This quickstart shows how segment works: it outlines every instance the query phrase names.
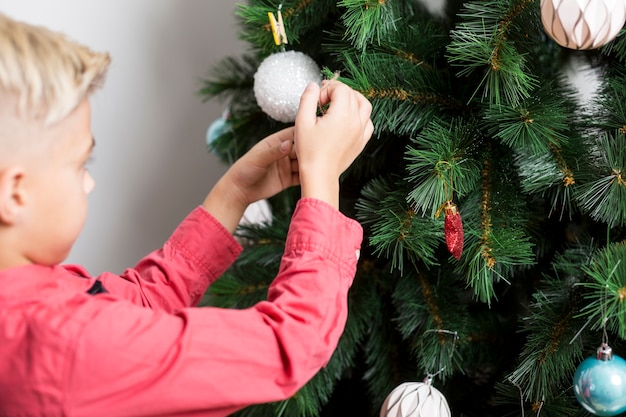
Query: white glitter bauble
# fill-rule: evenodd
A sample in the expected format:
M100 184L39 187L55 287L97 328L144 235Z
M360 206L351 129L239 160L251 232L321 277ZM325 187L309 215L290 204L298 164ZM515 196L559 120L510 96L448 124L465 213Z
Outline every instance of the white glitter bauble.
M261 63L254 76L254 93L258 104L264 112L274 119L286 123L295 121L301 95L307 85L311 82L320 83L322 79L321 70L315 61L304 53L296 51L287 51L270 55Z
M541 0L541 18L546 33L560 45L571 49L582 50L592 49L601 47L615 38L623 26L626 19L626 0Z
M450 417L451 413L446 400L442 393L432 386L430 382L405 382L397 387L388 395L381 408L380 417Z

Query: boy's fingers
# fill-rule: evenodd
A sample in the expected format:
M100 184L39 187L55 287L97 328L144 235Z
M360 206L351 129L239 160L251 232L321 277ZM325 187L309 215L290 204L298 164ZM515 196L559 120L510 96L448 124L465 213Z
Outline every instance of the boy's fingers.
M374 131L374 129L373 122L370 120L368 120L364 133L364 137L368 142L371 137Z
M269 165L291 153L293 144L293 127L289 127L273 134L266 138L263 142L258 144L253 155L257 164L262 166Z
M361 120L366 123L369 121L371 124L370 116L371 118L372 107L371 103L362 95L358 93L359 107L359 113L361 117Z
M326 113L334 113L333 107L351 112L352 114L357 113L362 123L365 124L367 119L369 119L372 110L371 103L363 95L344 84L335 80L331 80L322 89L320 95L320 104L323 105L331 101L331 104Z
M322 87L319 98L320 105L324 105L330 102L332 97L333 101L339 99L343 89L349 92L349 88L344 84L338 81L334 80L326 80L322 82Z
M303 124L301 123L309 124L315 122L317 110L319 102L320 92L320 86L312 82L307 85L300 98L299 109L296 118L296 124Z

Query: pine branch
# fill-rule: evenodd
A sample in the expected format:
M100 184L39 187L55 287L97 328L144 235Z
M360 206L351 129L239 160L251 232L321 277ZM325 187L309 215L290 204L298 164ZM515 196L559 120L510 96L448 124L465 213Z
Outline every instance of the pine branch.
M480 167L474 158L474 150L477 145L477 133L472 126L463 126L458 120L447 125L435 120L429 124L413 142L414 146L407 147L406 160L408 174L407 181L415 187L408 195L408 199L416 210L428 216L434 217L438 213L445 202L464 197L474 189L480 177Z
M549 399L549 401L542 400L530 401L526 400L520 392L520 387L509 382L505 383L500 382L495 385L496 395L494 402L499 408L508 411L501 411L498 415L504 417L533 416L556 416L589 417L589 414L581 410L571 391L565 391Z
M253 78L259 64L257 59L249 55L245 55L239 58L231 57L224 58L213 67L207 77L201 80L202 86L197 93L205 102L211 99L223 100L230 97L230 105L250 103L250 92L253 86Z
M327 21L330 17L337 13L335 1L325 0L282 0L280 4L280 8L289 45L298 45L305 36ZM256 0L248 5L238 4L237 16L241 18L244 26L240 34L240 38L256 48L262 56L278 51L282 48L274 43L271 26L269 22L268 13L277 14L279 4L273 0Z
M622 28L615 39L607 44L602 49L603 53L614 56L621 61L621 65L622 64L626 63L626 36L624 36L626 33L626 28Z
M530 238L524 229L528 221L528 213L522 204L514 204L518 199L515 185L518 181L512 168L512 160L503 155L489 151L490 157L485 159L482 170L481 187L460 206L463 213L465 234L465 245L464 254L458 267L458 271L465 274L467 281L480 301L490 303L495 296L494 283L502 280L509 283L515 267L533 265L535 261Z
M580 286L589 290L584 297L588 304L582 308L579 315L594 321L593 329L602 330L605 325L607 330L615 333L622 339L626 339L626 243L621 242L612 244L597 253L590 266L585 266L581 269L590 277L590 281L580 282Z
M626 169L626 149L623 145L626 137L623 133L618 132L614 135L605 135L598 146L599 156L598 160L599 169L603 171L603 176L580 186L576 198L580 207L598 221L606 223L611 227L626 225L626 205L622 203L626 200L626 180L621 176Z
M392 319L388 314L383 304L388 290L388 286L392 285L392 280L389 274L383 274L373 261L365 260L360 265L355 284L351 293L351 305L355 307L350 314L360 322L362 332L361 346L367 367L362 376L368 387L370 404L374 409L380 406L386 395L401 379L398 375L397 361L394 361L393 344L389 343L392 339L392 327L388 325Z
M391 268L403 272L406 261L419 261L432 266L436 261L435 251L442 241L442 221L420 217L405 201L405 193L400 190L394 190L392 183L381 180L375 180L363 189L363 196L357 203L357 217L362 221L364 225L368 225L371 231L368 244L374 248L374 255L391 260Z
M620 130L624 131L626 127L626 66L616 63L610 67L601 67L600 72L602 81L597 95L592 102L593 116L592 122L594 126L604 131L613 131ZM626 37L622 37L620 42L626 46Z
M528 338L520 357L521 361L508 378L512 383L522 388L524 399L536 403L550 400L569 387L571 383L569 379L582 359L582 344L580 339L575 337L577 329L581 329L584 323L580 320L576 320L574 316L578 304L572 296L572 290L571 285L558 279L547 278L543 289L536 292L533 297L530 314L524 321L523 329Z
M400 59L395 55L373 53L355 56L344 54L342 61L348 75L339 79L359 91L372 101L373 108L372 117L377 133L381 131L403 135L415 134L432 119L448 113L455 114L467 110L449 91L447 83L440 73L435 69L419 65L407 59Z
M568 141L569 125L571 121L571 116L562 98L547 86L541 89L542 93L522 101L518 107L504 105L488 108L485 112L485 119L489 126L489 134L516 151L522 150L527 153L538 154L543 154L550 151L551 147L560 147Z
M428 374L437 374L437 379L443 382L456 372L462 372L464 367L464 361L460 351L465 340L467 330L466 326L468 314L465 306L459 302L460 294L455 289L458 285L454 278L447 279L440 275L435 279L430 278L428 274L423 271L418 271L415 265L412 270L400 279L393 292L393 302L398 314L395 320L399 332L415 358L417 366L415 374L424 377Z
M394 2L375 0L344 0L337 2L338 7L346 9L342 15L342 21L345 26L345 32L344 36L357 50L364 51L369 43L378 44L396 30L396 21L400 18L394 9Z
M464 68L458 72L458 76L467 76L478 70L483 72L482 79L473 96L487 99L489 103L497 105L504 104L515 106L530 96L531 91L538 86L538 81L534 75L528 71L524 49L518 49L525 42L519 35L529 24L524 23L524 19L534 19L533 12L537 6L535 0L514 0L504 1L491 0L466 2L462 10L459 14L461 20L451 32L452 41L448 47L448 55L450 64Z
M530 155L522 151L517 153L515 159L515 164L518 170L520 178L520 186L524 193L535 194L544 199L551 201L547 217L551 217L554 213L558 213L558 219L563 219L566 213L571 216L574 211L573 200L573 193L572 188L575 187L575 177L572 171L562 158L560 150L552 146L552 153Z

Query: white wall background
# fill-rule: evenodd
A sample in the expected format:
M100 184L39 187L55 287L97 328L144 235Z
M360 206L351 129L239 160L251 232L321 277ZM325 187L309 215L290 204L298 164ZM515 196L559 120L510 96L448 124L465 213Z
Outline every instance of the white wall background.
M203 200L206 194L226 168L206 148L205 136L208 125L222 114L224 104L215 101L205 103L196 95L201 79L217 61L228 55L239 56L246 46L237 39L236 0L0 0L0 13L34 24L40 24L65 33L70 37L95 49L110 51L113 60L105 85L92 99L92 128L97 144L90 170L96 181L96 187L90 198L90 210L85 228L66 262L83 264L93 275L105 271L117 272L134 265L139 258L160 246L186 214Z

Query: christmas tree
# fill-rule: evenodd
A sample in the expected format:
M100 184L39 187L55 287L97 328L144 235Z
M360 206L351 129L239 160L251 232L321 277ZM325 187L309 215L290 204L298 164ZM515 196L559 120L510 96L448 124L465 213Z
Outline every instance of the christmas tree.
M211 139L210 150L230 164L261 138L288 125L261 108L253 87L259 66L268 57L296 50L315 60L326 78L335 78L363 93L372 103L375 132L365 151L342 177L341 210L362 223L365 233L358 272L350 292L348 324L332 359L298 394L284 402L248 407L239 416L378 416L388 395L404 381L424 382L444 395L453 416L560 416L617 415L626 409L626 396L614 385L590 406L581 404L604 380L589 382L589 373L575 376L586 357L607 367L615 379L625 375L620 356L626 355L626 180L621 174L626 167L626 36L620 36L585 51L561 46L543 24L539 0L497 0L449 1L438 14L416 0L311 0L283 1L253 0L238 6L241 38L250 45L246 55L226 58L208 73L199 92L203 99L221 100L229 112ZM300 190L290 189L268 200L273 215L269 222L241 225L237 233L246 248L236 263L206 294L204 304L243 309L266 297L266 290L278 269L288 223ZM567 74L576 61L598 75L598 89L586 101ZM591 0L579 20L611 3L623 17L624 4L608 0ZM393 414L383 409L382 415L436 417L440 414ZM284 70L276 90L292 82ZM597 349L608 346L614 351L600 359ZM559 20L558 9L549 19Z

